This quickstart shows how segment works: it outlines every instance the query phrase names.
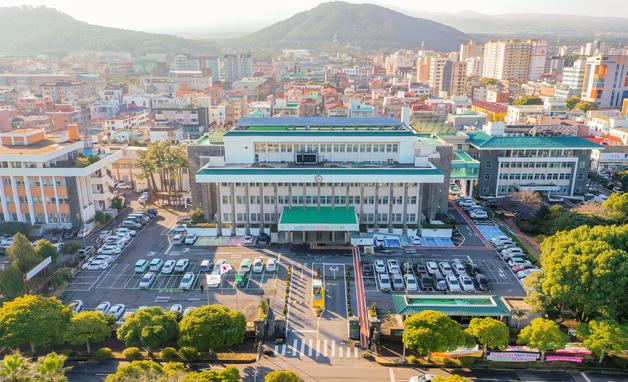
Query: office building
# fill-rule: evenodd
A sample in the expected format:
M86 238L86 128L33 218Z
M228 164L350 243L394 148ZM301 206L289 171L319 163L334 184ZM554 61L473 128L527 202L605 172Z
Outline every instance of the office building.
M588 57L586 61L581 99L595 103L601 108L622 108L623 100L628 98L628 55L618 56L620 55L596 55L598 56Z
M349 242L352 234L368 229L391 230L413 233L423 224L447 212L447 196L452 153L452 147L441 140L417 135L405 124L391 118L244 118L216 144L210 144L206 138L188 147L192 180L192 194L195 205L204 211L207 220L217 225L222 235L239 235L264 231L276 236L277 242Z

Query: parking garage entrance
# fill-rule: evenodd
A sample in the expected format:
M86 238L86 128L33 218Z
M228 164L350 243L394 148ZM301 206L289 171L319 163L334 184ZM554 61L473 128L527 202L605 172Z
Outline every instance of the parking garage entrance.
M359 225L354 207L343 207L284 207L278 226L278 241L281 243L309 243L342 244L350 243L352 233L359 231Z

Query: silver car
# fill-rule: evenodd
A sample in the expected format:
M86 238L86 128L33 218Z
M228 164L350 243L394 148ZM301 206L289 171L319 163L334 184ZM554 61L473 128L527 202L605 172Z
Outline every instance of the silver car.
M142 276L142 278L139 284L139 288L142 289L147 289L151 287L155 280L155 274L151 272L148 272Z

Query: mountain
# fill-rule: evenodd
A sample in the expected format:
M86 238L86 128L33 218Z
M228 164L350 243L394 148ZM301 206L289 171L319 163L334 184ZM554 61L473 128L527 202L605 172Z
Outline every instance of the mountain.
M238 39L239 43L250 46L275 47L308 47L333 44L371 49L388 48L415 48L420 46L423 40L426 49L449 50L458 50L461 42L468 40L469 36L453 28L434 21L409 16L382 6L370 4L352 4L340 1L335 1L321 4L313 9L299 13L289 18Z
M207 52L217 49L216 44L208 41L186 39L162 34L156 34L94 25L79 21L68 15L48 7L4 7L0 8L0 53L21 54L52 53L61 53L78 50L123 51L132 53L161 52L171 53L179 51L200 52Z
M624 18L550 14L530 13L516 13L493 15L484 14L473 11L462 11L454 13L441 13L406 10L405 13L415 16L425 17L451 26L469 34L483 34L497 37L508 36L528 37L537 36L551 36L553 41L557 36L564 37L584 37L591 39L597 36L604 38L628 38L628 19Z

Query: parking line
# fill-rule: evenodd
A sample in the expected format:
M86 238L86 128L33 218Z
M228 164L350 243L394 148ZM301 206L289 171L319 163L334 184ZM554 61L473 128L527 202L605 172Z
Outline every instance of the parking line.
M297 355L298 353L297 345L298 341L297 339L294 339L293 344L293 355Z
M320 340L317 340L316 343L316 348L315 357L318 358L320 354Z
M301 345L300 354L303 355L304 355L305 347L305 341L303 340L301 341Z
M323 343L323 353L324 357L327 357L328 353L328 340L324 340Z
M331 356L332 358L335 357L336 351L336 347L335 340L332 340L331 345Z
M281 355L284 356L285 356L286 350L286 344L282 344L281 351Z
M308 343L308 357L311 357L312 356L313 346L313 341L311 338Z
M343 356L343 347L341 346L339 346L338 349L339 358L342 358Z

